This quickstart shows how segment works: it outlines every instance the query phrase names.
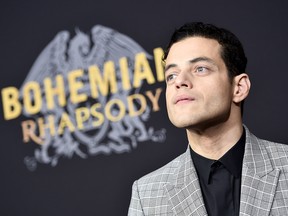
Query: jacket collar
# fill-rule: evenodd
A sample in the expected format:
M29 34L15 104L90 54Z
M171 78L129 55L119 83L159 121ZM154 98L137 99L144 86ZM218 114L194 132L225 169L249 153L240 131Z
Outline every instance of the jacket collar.
M244 126L246 131L246 143L242 169L241 191L240 204L240 215L258 215L265 216L269 215L276 189L280 172L280 170L274 168L266 148L264 140L260 140L249 131L246 126Z
M246 133L246 138L245 151L243 161L241 186L240 209L240 215L254 215L261 212L261 216L269 215L275 193L280 171L276 169L274 169L270 160L269 155L264 145L264 141L259 139L252 134L244 124L244 126ZM173 211L177 216L186 215L207 215L201 191L197 174L190 155L189 146L185 153L180 158L179 167L175 172L173 180L165 186L167 193L168 199L171 205Z
M207 215L199 183L197 174L191 158L189 146L186 151L180 158L179 167L176 171L173 180L165 186L170 204L175 215L179 216L192 215Z

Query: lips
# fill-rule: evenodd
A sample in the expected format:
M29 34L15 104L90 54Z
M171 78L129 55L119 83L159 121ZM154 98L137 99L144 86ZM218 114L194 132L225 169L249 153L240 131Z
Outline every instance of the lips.
M187 95L178 95L180 96L176 96L174 100L173 99L174 104L178 104L183 103L190 102L195 100L195 98Z

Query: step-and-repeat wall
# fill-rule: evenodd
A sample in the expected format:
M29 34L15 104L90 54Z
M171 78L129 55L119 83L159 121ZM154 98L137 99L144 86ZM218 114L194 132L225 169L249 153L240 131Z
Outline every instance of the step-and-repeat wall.
M288 44L287 1L265 2L241 1L237 2L180 0L142 1L101 1L54 1L20 1L12 0L0 2L0 62L1 118L0 129L1 133L0 156L0 215L59 216L67 215L74 216L110 215L121 216L127 215L133 181L163 165L184 151L187 146L185 131L174 128L168 120L165 105L165 85L161 60L163 50L175 28L189 21L201 21L211 23L228 29L237 34L244 46L248 57L248 72L252 81L251 93L245 104L244 123L259 137L279 142L288 143L287 132L287 117Z

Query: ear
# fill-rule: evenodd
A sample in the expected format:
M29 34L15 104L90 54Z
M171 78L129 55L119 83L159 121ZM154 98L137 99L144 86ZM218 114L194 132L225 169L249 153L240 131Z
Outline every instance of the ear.
M233 102L238 103L239 103L245 99L248 95L250 90L251 85L249 77L246 73L243 73L235 77L234 78L234 87Z

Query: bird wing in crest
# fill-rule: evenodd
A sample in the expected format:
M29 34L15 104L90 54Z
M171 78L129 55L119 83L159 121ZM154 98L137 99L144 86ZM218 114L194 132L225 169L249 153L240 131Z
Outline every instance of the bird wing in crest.
M144 52L149 59L152 57L139 45L133 40L127 36L116 31L110 28L99 25L97 25L92 28L92 40L94 45L88 58L88 62L91 64L103 65L104 62L109 61L118 62L121 57L125 57L133 59L137 53Z
M55 37L43 50L38 57L32 66L25 80L22 85L21 89L21 93L26 82L32 81L36 81L40 83L42 82L45 77L54 77L58 74L61 74L65 72L65 71L68 67L66 57L67 43L69 39L70 36L68 31L60 31Z

